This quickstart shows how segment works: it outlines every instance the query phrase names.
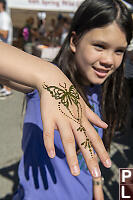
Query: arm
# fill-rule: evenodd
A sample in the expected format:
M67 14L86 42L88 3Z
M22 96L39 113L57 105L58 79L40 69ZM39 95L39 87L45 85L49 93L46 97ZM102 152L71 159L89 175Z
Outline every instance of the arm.
M5 40L8 36L8 31L4 30L0 30L0 34Z
M53 65L44 61L44 60L38 58L34 56L32 56L16 48L6 44L2 42L0 42L0 55L2 55L0 58L0 74L1 78L13 81L20 84L29 86L35 88L36 88L37 84L39 86L40 83L38 83L41 74L46 75L46 76L48 79L47 72L50 68L51 66L53 69ZM44 79L45 81L45 76Z
M7 80L0 77L0 84L5 85L13 89L26 94L27 93L29 93L33 91L34 89L30 87L17 83L13 81Z
M60 84L65 84L68 90L72 84L69 80L63 73L63 72L52 64L34 56L28 54L16 48L6 44L0 42L0 75L1 79L5 80L9 80L8 85L9 87L12 82L28 87L38 89L40 96L41 115L42 119L43 127L44 143L48 154L51 158L55 156L54 139L54 129L58 129L60 133L66 156L72 175L77 175L80 173L77 156L75 149L75 138L83 155L89 170L93 176L100 176L100 171L97 160L94 154L92 147L88 148L88 140L85 138L88 137L98 155L105 167L111 167L111 162L103 144L101 139L91 124L92 122L97 126L104 128L107 128L107 125L95 114L91 111L80 96L78 103L80 106L82 113L82 119L78 123L71 118L67 117L71 113L66 110L62 107L65 113L64 115L60 110L59 105L59 100L52 96L48 88L50 86L56 87L60 87ZM73 116L76 117L77 115L77 109L75 109L75 105L71 103L70 108L73 112ZM85 145L81 144L86 140ZM87 144L87 148L83 147L86 146ZM85 137L84 132L86 135ZM91 123L88 122L91 121Z

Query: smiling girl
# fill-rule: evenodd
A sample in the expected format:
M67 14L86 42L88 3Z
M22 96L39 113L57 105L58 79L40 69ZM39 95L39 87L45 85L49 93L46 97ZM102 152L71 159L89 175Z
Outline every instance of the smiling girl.
M124 79L124 56L128 45L132 37L132 21L131 16L124 4L119 0L86 0L81 5L75 14L69 33L59 53L55 59L54 62L68 77L86 102L100 117L101 115L110 127L104 131L104 136L102 129L95 127L101 138L103 134L106 147L109 149L111 139L115 129L118 124L121 126L125 119L127 102L126 101L126 85ZM75 186L79 181L79 185L76 188L76 197L70 196L70 199L91 199L93 198L91 177L88 171L81 153L79 153L78 157L81 173L75 181ZM104 200L101 183L101 179L97 178L93 178L93 182L94 200ZM74 186L71 188L74 193ZM65 200L69 199L67 195ZM87 173L89 178L86 179ZM94 174L98 174L97 170ZM82 190L84 186L84 193Z

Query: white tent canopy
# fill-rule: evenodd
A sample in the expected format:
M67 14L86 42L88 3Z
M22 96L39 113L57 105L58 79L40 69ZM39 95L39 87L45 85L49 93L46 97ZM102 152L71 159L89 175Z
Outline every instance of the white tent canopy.
M60 11L70 12L74 12L81 3L84 0L7 0L8 8L19 9L37 10L52 11L58 11L62 12Z

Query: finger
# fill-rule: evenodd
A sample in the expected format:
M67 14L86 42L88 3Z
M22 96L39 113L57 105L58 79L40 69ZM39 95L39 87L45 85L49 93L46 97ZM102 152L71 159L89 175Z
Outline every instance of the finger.
M51 114L53 111L52 112L50 105L49 107L49 102L46 102L44 98L44 96L42 93L40 101L41 111L41 117L43 125L43 132L44 144L49 157L52 158L56 157L55 156L54 138L54 133L55 123L53 119L52 118ZM44 112L45 110L45 114Z
M100 119L98 115L93 112L87 105L85 105L86 107L86 115L90 122L99 127L102 128L106 129L108 126L105 122Z
M88 148L84 145L83 144L86 140L86 136L82 133L84 132L77 132L76 130L75 135L75 137L79 147L82 153L88 168L88 169L93 177L100 177L101 175L100 169L98 164L96 155L95 155L92 146L90 149ZM91 148L91 152L90 150Z
M71 172L72 174L72 175L76 176L80 174L80 170L79 168L77 156L76 152L75 141L74 137L70 124L65 123L64 125L64 121L60 120L60 123L58 123L58 127L61 137L61 138L63 145L66 156L67 161Z
M107 152L102 141L100 137L92 125L85 119L84 120L83 126L85 127L86 131L87 134L91 142L93 147L97 154L104 166L108 168L111 167L111 161ZM85 125L88 123L88 126Z
M47 177L46 172L46 171L45 167L41 167L40 165L39 169L40 167L40 172L42 181L43 183L44 189L47 190L48 188L48 181L46 177Z
M29 180L29 168L30 166L25 164L26 162L25 161L25 157L24 155L24 173L27 180Z
M43 132L44 144L49 157L52 158L56 157L55 156L55 152L54 141L54 124L55 124L51 117L46 118L48 117L46 117L45 122L43 122Z
M40 188L39 187L38 173L38 168L37 167L33 167L32 165L32 171L34 183L36 189Z
M83 123L84 121L83 126L85 129L85 134L83 131L81 132L79 128L77 130L77 125L73 123L72 125L74 132L74 134L81 150L83 154L84 158L88 164L88 168L90 168L91 165L87 162L88 156L92 155L89 149L90 148L85 148L85 146L80 144L87 143L85 143L86 139L86 134L89 139L89 142L91 142L94 149L97 153L102 162L105 167L111 167L111 162L108 154L106 150L100 137L94 128L88 121L89 120L85 119L84 118ZM98 161L94 160L94 164L98 163L96 162ZM92 174L91 170L90 173ZM97 171L99 171L98 168ZM81 126L80 124L79 126ZM97 167L96 165L95 167ZM80 131L77 131L78 130Z

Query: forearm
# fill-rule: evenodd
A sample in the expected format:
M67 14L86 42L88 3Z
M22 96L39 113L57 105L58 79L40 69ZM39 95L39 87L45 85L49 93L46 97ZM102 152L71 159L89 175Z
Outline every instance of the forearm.
M51 64L41 59L26 53L16 48L9 45L5 44L2 42L0 42L0 56L1 54L0 61L0 76L6 79L17 82L17 83L28 86L32 88L36 88L40 87L42 79L44 82L50 78L48 77L52 75L48 72L50 72L51 68L53 72L53 81L55 77L54 71L55 73L56 71L58 69Z
M16 82L4 79L0 77L0 84L5 85L11 88L20 92L22 92L26 94L33 91L34 89L30 87L20 84L16 83Z

